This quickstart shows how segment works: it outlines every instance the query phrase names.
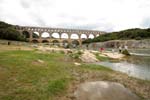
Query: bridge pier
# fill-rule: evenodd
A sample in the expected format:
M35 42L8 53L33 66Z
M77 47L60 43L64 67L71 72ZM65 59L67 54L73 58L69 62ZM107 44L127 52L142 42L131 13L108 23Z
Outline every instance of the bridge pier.
M29 42L32 42L33 39L33 35L31 31L29 33Z

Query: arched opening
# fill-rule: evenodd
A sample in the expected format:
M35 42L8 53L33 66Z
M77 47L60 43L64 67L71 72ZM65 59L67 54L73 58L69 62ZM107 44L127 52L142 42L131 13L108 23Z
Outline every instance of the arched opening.
M85 34L81 34L81 39L87 39L87 35Z
M98 37L100 35L98 34L95 36Z
M71 37L69 38L74 39L79 39L79 35L75 33L71 34Z
M85 40L89 37L85 34L81 34L81 37L79 37L83 40Z
M69 48L69 42L67 40L63 40L62 42L63 44L64 49L65 48Z
M33 40L30 42L35 43L39 43L38 40Z
M73 40L72 43L72 47L74 48L78 46L79 45L79 41L75 40Z
M58 40L54 40L52 41L53 45L58 46L59 46L59 41Z
M70 38L69 37L67 33L62 33L61 36L61 38L66 39Z
M49 43L49 41L47 40L43 40L42 43Z
M33 38L39 38L39 32L33 32L32 36L33 34Z
M94 37L93 33L92 35L91 33L88 38L93 39Z
M60 37L59 33L52 33L51 37L52 35L52 38L60 38Z
M49 38L50 36L50 34L46 32L42 33L41 37L44 38Z
M30 38L30 33L27 31L23 31L22 33L25 39L26 38Z

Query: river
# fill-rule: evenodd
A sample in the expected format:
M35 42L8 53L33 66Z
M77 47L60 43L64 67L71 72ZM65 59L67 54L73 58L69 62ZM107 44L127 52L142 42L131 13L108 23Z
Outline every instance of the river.
M122 72L128 74L130 76L146 80L150 80L150 49L130 49L129 51L131 54L131 56L127 57L122 60L116 62L112 61L99 62L95 64L97 64L102 65L110 68L114 70Z

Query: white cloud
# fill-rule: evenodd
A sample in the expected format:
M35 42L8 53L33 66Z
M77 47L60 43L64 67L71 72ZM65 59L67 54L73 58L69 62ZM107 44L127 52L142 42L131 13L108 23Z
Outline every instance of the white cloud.
M149 9L150 11L150 0L0 0L0 20L13 24L32 26L38 26L57 27L72 28L93 29L104 31L118 31L124 29L133 28L138 27L145 28L145 24L142 24L144 19L149 19L150 14Z
M150 16L145 18L144 18L141 23L141 27L142 26L145 28L150 28Z

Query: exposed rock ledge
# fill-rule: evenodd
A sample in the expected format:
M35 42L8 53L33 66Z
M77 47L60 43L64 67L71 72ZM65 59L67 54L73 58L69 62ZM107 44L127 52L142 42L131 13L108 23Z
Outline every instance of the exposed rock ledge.
M143 40L112 40L104 42L90 43L89 48L98 48L102 47L107 48L118 48L120 46L125 46L125 45L129 47L130 48L150 48L150 39L147 39Z
M114 52L114 53L106 51L102 53L101 53L97 51L86 50L82 50L83 54L78 58L80 58L82 62L88 63L92 63L97 62L99 61L94 54L95 53L99 53L100 57L101 56L107 57L115 59L119 59L125 56L122 54L118 54L120 53ZM39 46L38 49L39 50L45 52L54 52L52 51L57 52L63 51L66 55L68 52L75 52L75 51L70 49L56 48L43 47Z
M75 98L78 100L140 100L140 98L134 94L129 90L125 88L122 84L118 83L112 82L96 81L98 82L87 82L80 85L79 86L77 90L75 92Z
M99 61L93 53L87 50L85 50L81 56L80 59L83 61L81 62L91 63L98 62Z

